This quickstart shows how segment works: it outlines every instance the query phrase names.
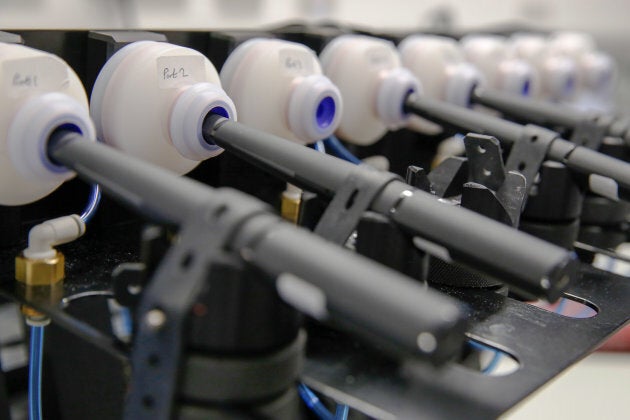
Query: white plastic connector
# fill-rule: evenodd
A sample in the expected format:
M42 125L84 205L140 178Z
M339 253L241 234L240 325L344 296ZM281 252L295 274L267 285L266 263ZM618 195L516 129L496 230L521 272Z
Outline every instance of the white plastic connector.
M332 135L338 126L342 112L342 101L340 92L327 77L320 74L315 74L302 78L297 82L290 97L288 107L288 124L295 135L307 144L324 139Z
M559 56L550 56L545 61L543 70L545 78L543 89L547 93L546 97L552 101L561 101L569 99L575 94L577 86L577 69L574 60L567 57Z
M464 107L470 106L471 94L476 87L486 85L485 80L478 70L474 66L467 63L459 63L459 64L448 66L446 69L447 81L444 100L449 103Z
M301 199L302 191L298 186L297 188L294 184L287 183L286 189L282 193L285 198L292 200L296 200L296 201Z
M552 35L550 42L550 48L554 53L571 58L575 61L577 70L576 75L576 92L569 103L580 110L610 113L614 113L614 96L617 71L616 64L612 58L603 52L597 50L594 39L588 34L581 32L560 32Z
M577 68L577 72L576 87L579 94L586 93L590 95L598 95L604 100L612 98L605 98L612 95L615 76L617 72L616 68L616 64L610 56L598 50L594 38L589 34L582 32L562 31L552 34L549 40L549 47L552 54L559 56L569 57L575 61Z
M525 61L520 59L503 59L499 65L499 75L500 79L499 83L501 91L515 95L528 96L537 89L540 82L537 71Z
M57 254L53 248L54 246L74 241L85 233L85 224L78 215L69 215L47 221L35 226L29 231L28 246L23 252L24 257L31 259L41 259L52 258Z
M187 88L176 100L171 113L169 129L173 144L182 156L192 160L201 161L218 155L224 150L216 145L211 145L204 140L202 133L203 122L208 114L212 112L230 119L236 120L236 109L234 103L220 87L214 84L206 83L197 83Z
M17 112L9 128L7 139L10 157L18 172L25 178L37 183L60 183L74 176L73 172L64 167L56 165L49 160L46 149L48 140L53 132L60 127L64 127L72 131L76 131L82 134L84 138L94 141L95 137L95 130L86 108L70 96L60 93L47 93L40 95L36 95L27 100Z
M361 35L343 35L330 42L321 53L320 58L324 72L340 90L344 100L345 109L337 133L340 138L359 145L371 145L383 136L389 127L398 127L406 117L403 112L404 99L411 90L420 93L420 84L415 77L401 69L401 61L395 46L389 41Z
M210 61L197 51L167 43L147 41L128 44L111 57L105 65L96 80L91 99L91 114L94 119L99 139L127 153L171 170L179 174L187 173L198 165L201 160L217 155L222 149L206 144L201 135L201 125L208 112L214 109L220 114L235 119L236 113L233 103L221 89L218 74Z
M225 88L237 107L240 121L254 128L286 138L302 144L309 144L326 138L333 134L340 122L342 111L342 101L340 92L332 82L322 74L321 67L314 52L303 45L275 39L256 38L249 40L237 47L227 60L221 71L221 79Z
M380 85L378 89L376 106L378 115L388 128L392 129L396 129L404 126L410 116L404 112L404 104L406 99L411 93L422 94L421 86L417 79L408 69L402 68L395 68L383 73Z
M535 69L540 79L540 89L530 89L533 97L554 101L560 101L568 99L575 93L577 72L577 68L574 60L566 56L552 53L547 39L543 35L527 33L517 33L512 36L508 43L508 51L511 56L525 60Z
M0 91L0 155L0 205L21 205L30 203L48 195L75 174L65 168L53 164L47 157L46 145L51 134L59 127L65 126L82 133L84 138L93 140L95 131L88 114L87 97L78 77L67 64L57 56L20 45L0 43L0 78L3 82Z
M417 77L424 87L424 94L429 97L461 106L468 106L470 102L470 96L474 87L486 84L480 72L473 66L467 62L456 41L446 37L430 35L412 35L403 40L399 46L403 65L407 68Z

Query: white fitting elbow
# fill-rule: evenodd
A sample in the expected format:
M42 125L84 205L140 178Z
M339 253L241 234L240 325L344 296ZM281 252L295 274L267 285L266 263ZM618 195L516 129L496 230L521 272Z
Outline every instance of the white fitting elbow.
M54 246L74 241L85 233L85 224L79 215L70 215L50 220L35 226L29 231L28 246L23 252L25 257L31 259L41 259L52 258L57 254L53 248Z

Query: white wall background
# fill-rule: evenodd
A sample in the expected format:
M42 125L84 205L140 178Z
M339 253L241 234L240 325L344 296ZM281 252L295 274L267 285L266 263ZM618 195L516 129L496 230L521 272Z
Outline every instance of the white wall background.
M467 28L514 20L532 23L548 28L562 28L583 29L602 34L619 34L627 31L627 17L630 11L630 2L626 0L423 0L230 0L6 0L0 0L0 27L9 28L178 28L213 28L250 27L279 22L289 19L318 19L325 18L380 27L399 28L428 27L436 14L448 9L452 14L454 23L460 27Z

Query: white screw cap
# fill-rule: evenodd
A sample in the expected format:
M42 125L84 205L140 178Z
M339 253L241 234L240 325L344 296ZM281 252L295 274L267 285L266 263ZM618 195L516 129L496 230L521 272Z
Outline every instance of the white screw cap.
M406 123L409 116L404 111L404 105L406 99L410 93L421 94L421 87L419 82L415 76L407 69L399 67L391 69L383 73L381 82L378 89L376 107L379 118L390 128L397 128L402 126Z
M485 84L485 80L475 66L467 63L458 63L458 64L447 66L446 70L447 74L446 92L445 101L463 107L468 107L470 104L470 99L473 89L478 86Z
M584 80L584 84L587 89L596 92L606 92L614 82L616 71L616 64L612 57L605 53L599 51L595 51L584 54L580 63L583 70Z
M544 72L545 80L545 89L549 95L551 100L555 101L568 99L574 95L576 90L577 76L577 69L574 61L570 58L562 56L551 56L545 62Z
M73 172L62 166L57 165L50 161L47 154L47 143L52 133L57 129L65 126L71 130L76 130L89 140L95 140L95 130L86 108L73 98L63 93L47 93L32 97L18 110L9 128L7 139L9 154L14 165L19 173L24 177L33 181L51 183L61 182L74 176Z
M499 66L499 70L501 81L501 90L507 93L522 96L529 96L536 78L535 71L532 66L523 60L519 59L506 59L501 62Z
M341 119L342 103L341 95L338 89L328 78L321 74L315 74L301 78L290 95L288 106L288 125L298 138L308 143L319 141L332 135L337 128Z
M170 135L174 146L181 155L192 160L201 161L216 156L224 150L216 145L211 145L204 140L202 133L202 125L207 115L211 112L236 121L236 111L234 103L219 86L209 83L197 83L187 88L177 98L171 112L169 126Z

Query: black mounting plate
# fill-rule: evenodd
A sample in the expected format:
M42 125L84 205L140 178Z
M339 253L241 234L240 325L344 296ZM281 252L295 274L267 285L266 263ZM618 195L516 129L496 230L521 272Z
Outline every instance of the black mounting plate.
M314 389L331 398L346 403L367 414L379 418L416 418L421 414L422 418L495 418L515 405L567 368L589 354L601 343L630 320L630 280L583 264L580 277L566 293L573 298L597 309L597 315L590 318L572 318L557 314L491 291L479 289L459 289L442 287L443 291L467 303L471 309L468 336L489 344L515 357L520 365L519 370L504 376L489 376L454 363L439 369L415 362L403 363L397 366L384 359L380 361L356 342L342 346L337 345L338 337L314 336L309 337L309 349L333 346L337 352L315 351L309 352L303 376L305 382Z
M630 280L583 264L580 277L569 289L567 294L597 309L598 314L591 318L577 319L556 314L489 290L441 287L442 291L466 303L470 309L470 326L467 333L470 338L489 344L511 355L520 362L519 370L504 376L488 376L453 362L439 369L424 363L408 360L396 363L362 342L320 326L309 329L307 357L302 377L304 382L320 393L351 406L360 411L378 418L494 418L508 410L561 372L587 355L606 339L630 320ZM111 290L110 273L118 263L139 260L138 240L140 233L139 227L121 226L107 232L106 241L99 235L91 235L63 247L69 261L64 288L67 296L93 291ZM122 358L128 355L128 350L109 337L96 331L81 319L72 319L58 308L44 308L59 325ZM13 260L18 250L0 250L0 292L19 301L13 279Z

